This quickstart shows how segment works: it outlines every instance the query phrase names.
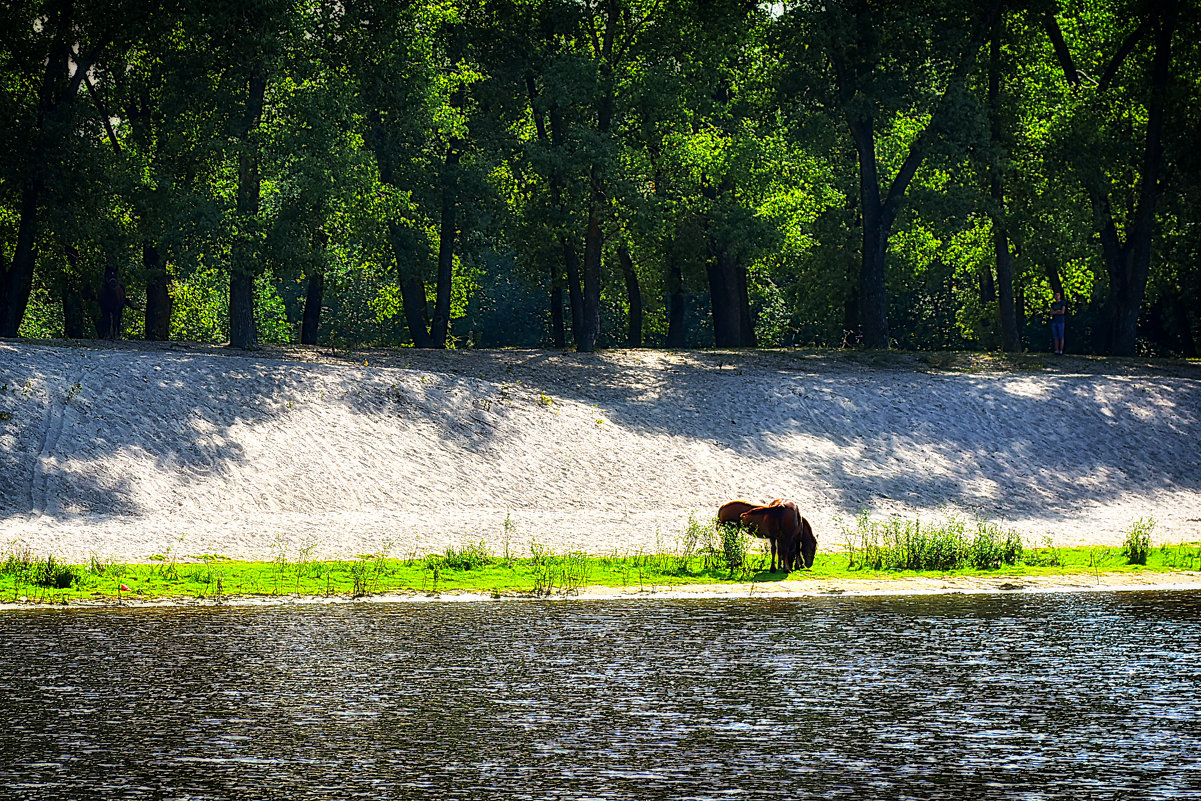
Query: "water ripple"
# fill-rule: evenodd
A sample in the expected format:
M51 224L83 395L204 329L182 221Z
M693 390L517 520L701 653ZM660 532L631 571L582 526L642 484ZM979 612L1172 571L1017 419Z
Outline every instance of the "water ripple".
M36 612L0 615L0 710L0 797L8 799L113 799L664 798L893 798L958 799L1004 795L1016 799L1201 798L1200 594L1150 593L688 602L504 603L245 609Z

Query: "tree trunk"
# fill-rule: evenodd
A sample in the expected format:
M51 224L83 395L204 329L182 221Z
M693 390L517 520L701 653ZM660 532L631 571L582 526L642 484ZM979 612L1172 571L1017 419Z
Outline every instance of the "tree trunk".
M600 315L601 265L603 238L600 221L601 207L603 200L603 189L598 186L600 179L594 172L594 182L593 196L589 205L588 222L586 232L582 276L582 314L580 335L577 340L577 350L581 352L591 352L595 351L600 331Z
M1012 256L1009 241L1005 228L999 226L994 229L994 249L996 260L999 290L998 296L1002 343L1002 349L1006 352L1019 352L1021 348L1014 295L1014 273Z
M308 276L308 282L302 319L301 344L312 345L317 344L318 340L321 313L323 302L325 278L323 272L315 271Z
M77 248L71 246L65 246L65 254L70 272L61 276L60 289L64 319L64 334L69 339L78 339L89 338L85 305L83 294L79 289L79 284L83 279L82 267L79 260Z
M557 264L552 268L551 277L550 302L552 326L552 342L554 347L561 349L566 348L566 337L563 310L564 290L562 276L559 266Z
M881 201L872 120L866 117L853 118L847 117L858 156L862 238L862 254L859 281L859 306L861 317L863 343L867 348L887 349L889 345L889 333L887 319L887 304L884 269L889 228Z
M390 225L389 237L397 264L397 280L401 295L403 313L414 346L418 348L433 348L429 333L425 283L412 267L411 262L414 256L414 246L413 239L404 228L396 223Z
M668 261L666 285L667 283L668 328L666 346L670 348L683 348L686 340L685 321L685 301L683 276L680 266L673 253L669 253L667 257Z
M172 299L170 293L170 280L165 263L155 245L149 242L143 242L143 266L147 276L146 283L147 293L144 332L145 339L153 341L167 341L170 336L170 320L172 309Z
M719 348L738 347L742 345L742 322L740 313L739 288L732 267L732 261L716 243L710 243L711 257L708 262L707 267L714 335L714 345Z
M862 320L863 343L865 347L873 349L888 349L890 342L887 314L887 305L885 275L885 266L888 232L883 220L878 201L870 202L865 195L863 222L862 258L860 276L860 309ZM865 185L860 191L869 193ZM874 174L874 162L871 170Z
M1159 178L1162 164L1162 137L1172 44L1176 20L1175 3L1168 3L1154 24L1154 54L1152 62L1150 95L1146 136L1142 164L1138 205L1127 229L1127 243L1123 246L1118 244L1108 200L1102 206L1110 231L1102 233L1102 243L1110 278L1107 305L1111 336L1110 353L1120 356L1134 356L1139 314L1145 294L1152 254L1152 242L1156 206L1162 191Z
M22 191L17 238L13 259L4 276L0 290L2 294L4 318L0 327L0 336L17 337L30 296L36 256L36 244L37 210L42 187L41 178L30 178Z
M441 177L441 216L435 306L430 332L431 345L435 348L445 348L450 331L450 312L453 272L454 249L457 231L456 222L458 178L457 172L461 154L458 142L452 141L448 146Z
M81 64L73 77L70 72L74 3L70 0L58 3L55 37L51 45L39 90L36 128L31 134L33 146L25 164L26 172L21 189L16 243L11 263L5 265L0 261L0 314L0 337L17 337L28 304L36 261L37 216L44 184L41 168L49 149L47 121L72 103L80 83L90 64Z
M1162 190L1159 179L1162 163L1162 134L1171 61L1171 46L1177 22L1178 5L1172 0L1149 6L1154 13L1150 97L1147 109L1147 128L1139 180L1139 196L1133 216L1125 221L1126 243L1122 243L1110 202L1110 188L1085 178L1084 184L1098 222L1103 257L1109 278L1109 288L1105 304L1105 315L1109 324L1104 349L1115 355L1134 356L1139 316L1150 268L1155 209ZM1066 79L1074 87L1080 87L1080 78L1053 14L1047 13L1043 21ZM1098 85L1098 91L1103 94L1123 61L1133 50L1137 40L1148 29L1145 21L1126 39L1110 62Z
M740 329L740 342L742 347L757 347L757 340L754 330L754 322L750 311L748 278L745 266L739 261L732 259L730 267L734 272L738 294Z
M252 136L261 119L267 80L265 72L260 66L252 69L248 78L247 100L238 137L240 145L236 210L238 223L231 249L231 269L229 303L230 331L230 347L254 350L258 348L254 301L257 218L259 210L261 182L257 149Z
M580 277L580 268L578 256L575 248L565 236L562 243L564 256L564 262L567 278L568 292L572 321L573 341L578 345L583 334L583 304Z
M606 185L602 165L595 161L590 168L590 194L588 204L588 217L585 235L582 277L582 325L576 348L582 352L593 352L596 348L601 326L600 311L603 236L601 220L606 204ZM605 28L598 53L600 86L601 92L596 103L596 132L601 142L608 141L616 104L612 76L612 57L618 22L618 10L616 0L605 0Z
M997 298L996 287L994 280L992 267L986 263L980 265L979 276L979 290L978 294L980 303L984 305L994 302Z
M627 244L623 243L618 247L618 256L626 287L629 311L628 318L627 345L631 348L640 348L643 344L642 332L643 328L643 304L639 282Z
M855 64L847 60L847 53L835 52L832 56L838 93L858 157L863 233L862 264L860 274L863 343L868 348L885 349L890 346L888 323L885 266L887 246L891 229L911 182L930 147L930 141L951 104L946 101L953 90L963 83L974 64L978 53L1001 11L1001 0L994 0L982 24L966 47L960 61L955 67L926 125L913 141L897 173L883 195L879 180L872 113L862 94L861 76L873 72L880 65L863 61L863 56L857 52ZM862 28L853 51L870 51L870 41L874 36L869 25Z

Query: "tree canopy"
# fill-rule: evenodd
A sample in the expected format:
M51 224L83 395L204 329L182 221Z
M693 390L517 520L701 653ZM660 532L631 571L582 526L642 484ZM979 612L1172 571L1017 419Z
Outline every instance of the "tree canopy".
M122 0L31 0L0 11L0 337L94 337L100 326L99 291L106 275L117 275L136 307L126 313L124 337L211 341L252 349L261 342L354 343L401 346L736 347L840 346L1046 350L1050 296L1062 290L1069 306L1068 349L1087 353L1197 356L1201 331L1201 158L1195 119L1201 94L1201 9L1183 0L936 0L797 0L768 4L731 0L253 0L195 4Z

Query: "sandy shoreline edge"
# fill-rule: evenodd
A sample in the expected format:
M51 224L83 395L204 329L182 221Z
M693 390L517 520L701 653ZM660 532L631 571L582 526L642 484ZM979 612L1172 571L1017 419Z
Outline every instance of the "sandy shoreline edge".
M357 604L361 605L407 603L432 604L511 601L591 602L641 600L798 600L810 598L1011 594L1037 594L1151 591L1201 591L1201 572L1179 571L1164 573L1112 573L1041 576L959 576L787 581L729 584L651 585L624 587L591 586L547 596L519 593L439 592L386 593L356 597L343 595L321 596L278 595L274 596L224 596L217 598L169 598L146 600L83 599L64 603L0 603L0 612L147 609L176 609L254 607L303 607Z

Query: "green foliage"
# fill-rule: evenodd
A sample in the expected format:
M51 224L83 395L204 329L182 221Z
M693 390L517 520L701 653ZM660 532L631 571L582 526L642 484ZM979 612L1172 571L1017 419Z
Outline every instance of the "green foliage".
M730 575L741 575L745 573L748 567L748 556L753 540L752 536L743 525L724 525L716 527L717 533L717 542L711 553L715 556L724 570Z
M66 589L71 587L81 579L81 572L78 568L58 562L53 555L40 559L35 558L27 551L11 553L0 566L0 575L11 576L18 587L24 582L38 587L52 589Z
M1121 553L1130 565L1146 565L1148 557L1152 550L1151 536L1156 524L1155 518L1139 518L1130 525L1126 532Z
M884 522L873 521L865 510L858 516L854 528L843 527L846 555L851 569L927 571L952 571L970 567L977 570L993 570L1005 565L1016 565L1022 560L1023 548L1020 536L1012 530L1004 531L994 524L978 520L972 532L961 518L953 517L937 523L924 525L920 519L910 520L891 518Z
M884 195L911 156L921 165L890 210L898 213L887 238L884 286L891 341L911 349L995 349L1000 336L994 233L1003 222L1014 258L1014 292L1024 348L1046 349L1046 309L1052 283L1063 284L1069 304L1069 350L1105 353L1117 305L1143 297L1142 278L1129 282L1114 270L1110 232L1126 243L1138 226L1151 117L1154 32L1171 30L1160 166L1137 344L1140 354L1195 356L1201 347L1201 172L1190 113L1201 103L1201 40L1187 34L1201 24L1197 4L1070 3L1038 10L1003 6L992 59L980 3L697 3L539 4L521 0L514 5L423 2L362 4L260 3L234 13L154 4L78 7L70 18L74 57L97 51L86 85L57 79L73 71L53 53L58 7L41 3L14 5L0 78L0 276L22 294L14 268L18 231L35 231L30 296L5 299L25 309L17 332L27 337L93 336L101 275L115 266L141 309L126 310L123 336L142 336L150 283L165 276L172 297L169 337L208 343L229 338L229 275L235 261L255 277L256 328L263 343L297 341L309 288L321 282L319 341L407 346L418 340L409 326L444 303L451 326L445 346L543 345L549 341L551 285L566 289L568 260L582 261L590 214L599 224L600 345L624 345L629 315L641 300L643 339L650 346L712 344L711 292L742 294L714 278L719 253L741 282L760 346L838 346L862 333L864 207L853 121L871 120L871 164ZM267 75L261 120L246 106L250 70ZM1047 36L1054 24L1076 63L1066 72ZM448 246L449 282L438 280L439 252ZM669 331L669 311L685 309L683 331ZM52 105L38 103L42 85L56 87ZM252 176L260 187L256 198L239 197ZM620 268L619 253L630 253L634 275Z
M466 545L456 550L453 546L448 546L443 563L446 569L459 570L463 571L482 568L496 563L496 559L483 541Z
M356 598L379 593L431 593L468 591L498 597L505 595L571 595L588 586L644 588L690 584L855 579L896 572L901 564L946 563L949 550L960 553L961 563L949 569L911 568L938 575L948 571L986 573L996 569L998 557L1006 575L1098 575L1102 572L1196 570L1201 564L1201 544L1163 545L1149 553L1146 565L1129 565L1116 548L1022 548L1015 535L978 524L974 531L956 521L935 526L891 520L883 524L861 516L854 529L843 530L848 542L875 540L875 551L851 549L844 556L820 552L813 569L787 577L766 572L766 557L752 558L753 540L742 531L743 543L725 546L737 536L691 521L678 552L589 555L578 552L559 553L533 542L529 558L494 559L482 545L406 559L392 559L379 552L344 561L313 561L306 548L292 561L281 551L272 562L237 562L218 555L198 555L180 561L164 555L150 564L108 564L93 558L89 567L65 565L52 557L35 557L26 549L11 550L0 563L0 599L37 603L60 603L83 598L111 601L293 595ZM691 542L695 552L689 557L683 549ZM867 563L879 559L879 569Z

